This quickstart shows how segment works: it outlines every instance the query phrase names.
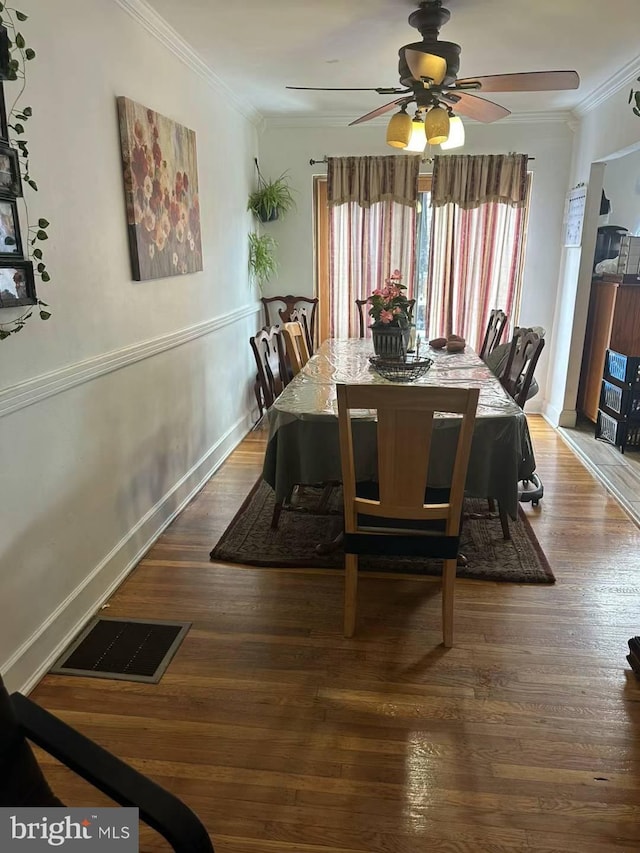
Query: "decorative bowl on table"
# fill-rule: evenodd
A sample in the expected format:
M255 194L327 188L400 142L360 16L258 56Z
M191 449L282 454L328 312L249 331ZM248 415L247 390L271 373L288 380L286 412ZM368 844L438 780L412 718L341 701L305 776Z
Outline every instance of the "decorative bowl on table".
M409 382L417 380L427 372L433 363L432 359L409 354L405 356L371 356L369 360L373 368L381 375L388 380L396 382Z

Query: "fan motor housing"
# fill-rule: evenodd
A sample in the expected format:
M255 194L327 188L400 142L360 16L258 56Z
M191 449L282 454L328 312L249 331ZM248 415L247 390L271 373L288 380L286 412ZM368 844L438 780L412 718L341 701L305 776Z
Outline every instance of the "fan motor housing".
M455 43L435 39L431 41L425 40L403 46L399 51L399 62L398 69L401 84L410 87L414 81L405 59L404 49L412 49L423 53L432 54L444 58L447 64L447 73L441 85L449 86L454 84L459 70L461 47Z

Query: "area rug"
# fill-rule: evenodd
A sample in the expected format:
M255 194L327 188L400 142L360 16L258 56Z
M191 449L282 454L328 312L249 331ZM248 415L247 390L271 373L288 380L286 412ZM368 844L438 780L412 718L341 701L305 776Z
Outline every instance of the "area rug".
M332 540L342 530L341 493L339 488L334 489L329 503L322 514L314 512L323 490L305 486L298 495L295 509L282 511L277 529L273 530L270 525L274 506L274 492L264 480L259 480L211 553L211 560L259 567L344 569L344 552L340 549L328 554L318 555L314 545ZM458 566L457 577L489 581L540 584L555 583L554 575L529 523L521 509L518 521L510 521L511 540L504 540L498 515L488 511L488 501L469 499L465 501L465 513L460 551L467 559L467 566ZM368 556L359 558L360 571L368 571L436 576L441 575L442 561L407 557Z

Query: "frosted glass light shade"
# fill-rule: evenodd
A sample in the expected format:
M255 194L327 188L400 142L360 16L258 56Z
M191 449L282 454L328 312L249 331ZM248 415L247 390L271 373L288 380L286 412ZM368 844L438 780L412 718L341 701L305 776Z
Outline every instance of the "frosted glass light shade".
M424 121L414 118L412 121L412 130L409 142L404 150L408 152L418 153L423 151L427 142Z
M441 150L449 150L461 147L465 144L465 130L462 120L457 116L450 117L449 131L449 135L447 140L441 144Z
M447 69L447 63L445 59L436 55L427 53L406 47L404 54L405 60L412 76L415 80L419 80L423 78L431 79L437 85L443 82Z
M428 143L433 145L440 144L448 139L450 122L448 112L437 106L433 106L427 113L425 119L425 131Z
M401 111L392 116L387 127L386 140L388 145L392 147L404 149L408 144L411 137L412 125L411 117L405 112Z

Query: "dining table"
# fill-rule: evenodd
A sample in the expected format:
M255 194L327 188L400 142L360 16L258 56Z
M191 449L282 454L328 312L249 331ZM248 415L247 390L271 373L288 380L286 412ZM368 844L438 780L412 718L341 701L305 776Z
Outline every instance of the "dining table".
M373 349L371 339L327 339L301 370L284 389L268 411L268 438L262 478L274 488L276 501L283 503L297 484L316 484L342 481L337 410L336 384L393 384L379 374L372 363ZM480 388L479 399L465 489L467 496L494 499L515 520L518 510L518 482L531 477L535 469L535 459L525 414L504 389L499 380L468 345L461 353L439 350L423 344L417 357L432 359L432 364L425 374L410 384L420 386ZM458 434L459 416L439 412L435 421L427 482L431 488L446 488L450 483ZM361 410L352 413L357 480L377 481L377 452L375 411Z

